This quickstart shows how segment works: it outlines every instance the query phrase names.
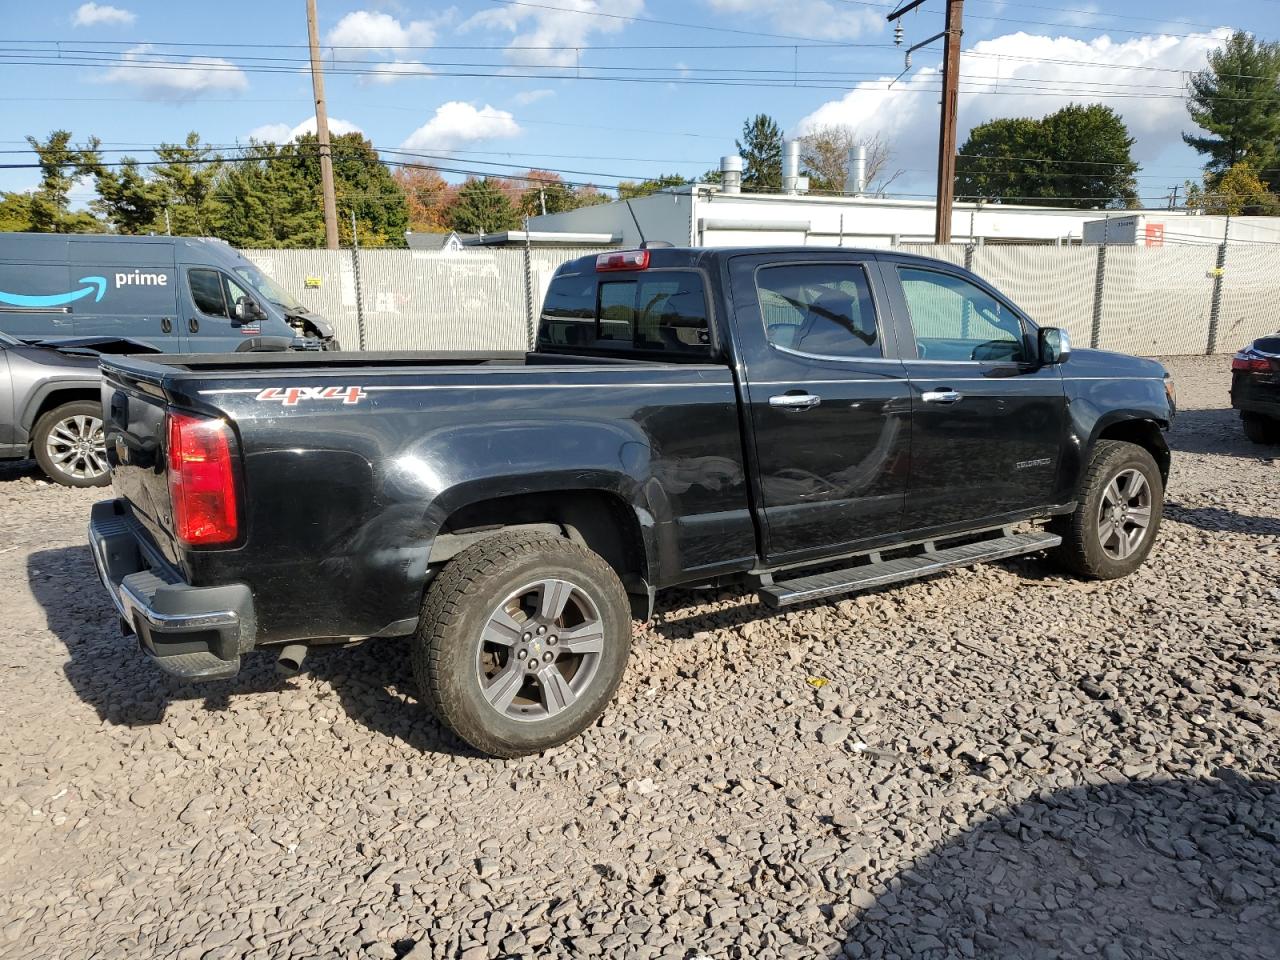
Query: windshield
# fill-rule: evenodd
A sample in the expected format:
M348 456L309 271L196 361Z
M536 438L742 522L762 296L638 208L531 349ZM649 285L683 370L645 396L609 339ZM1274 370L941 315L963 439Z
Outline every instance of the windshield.
M235 272L272 303L286 310L295 311L304 311L308 310L302 303L254 266L240 266L235 268Z

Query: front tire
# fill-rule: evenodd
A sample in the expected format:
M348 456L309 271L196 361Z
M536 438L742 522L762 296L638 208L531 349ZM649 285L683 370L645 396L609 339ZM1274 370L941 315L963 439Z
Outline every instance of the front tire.
M90 401L73 401L54 408L41 416L34 427L32 438L35 459L48 478L62 485L81 488L105 486L111 482L105 446L101 404Z
M621 681L630 650L631 622L628 598L614 570L594 552L560 537L514 533L490 536L452 559L430 586L412 646L413 671L420 690L439 718L463 740L482 752L500 757L514 757L544 751L575 737L601 716Z
M1253 443L1263 445L1273 445L1280 444L1280 421L1257 413L1242 412L1241 417L1243 429L1246 437Z
M1160 472L1150 453L1138 445L1120 441L1103 440L1097 442L1079 492L1077 509L1073 514L1055 519L1049 528L1063 537L1063 543L1050 554L1062 566L1076 574L1093 579L1113 579L1129 575L1144 562L1153 545L1162 516L1164 487Z

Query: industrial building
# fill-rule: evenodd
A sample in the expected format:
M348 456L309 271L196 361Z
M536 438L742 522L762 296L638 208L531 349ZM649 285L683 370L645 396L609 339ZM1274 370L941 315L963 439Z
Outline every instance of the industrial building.
M529 228L542 236L556 232L604 237L629 248L645 240L697 246L793 245L887 247L903 243L933 242L936 206L932 200L909 200L870 196L863 193L865 158L853 153L850 158L850 194L837 196L808 194L807 178L798 175L798 146L790 142L784 155L783 191L775 194L741 192L742 159L736 156L722 157L720 184L699 183L669 188L649 196L531 218ZM956 203L952 214L952 238L955 243L1084 243L1086 225L1105 218L1101 210L989 203ZM1163 223L1201 218L1187 211L1124 211L1125 216L1158 216Z

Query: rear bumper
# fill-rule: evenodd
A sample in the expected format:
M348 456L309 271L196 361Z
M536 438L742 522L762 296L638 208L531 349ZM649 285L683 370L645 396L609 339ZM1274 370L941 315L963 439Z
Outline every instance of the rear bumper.
M182 580L180 574L155 553L119 499L95 503L91 515L88 538L98 573L127 631L136 635L140 648L169 674L191 680L226 679L238 673L241 654L253 648L257 626L250 589L242 584L213 587L193 587Z

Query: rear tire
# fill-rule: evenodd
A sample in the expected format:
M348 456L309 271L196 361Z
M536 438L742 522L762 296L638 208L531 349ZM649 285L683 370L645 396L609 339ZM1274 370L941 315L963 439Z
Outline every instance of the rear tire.
M617 690L630 652L631 622L628 598L614 570L591 550L560 537L514 532L495 535L465 550L447 564L429 588L412 646L413 672L425 700L443 722L468 744L489 755L511 757L540 752L572 739L597 720Z
M1280 421L1264 415L1250 412L1242 412L1241 417L1243 429L1246 437L1253 443L1263 445L1271 445L1280 444Z
M105 448L101 403L80 400L63 404L43 414L36 423L32 435L34 455L40 467L51 480L62 485L81 488L107 486L111 481Z
M1049 554L1059 565L1076 574L1093 579L1113 579L1129 575L1144 562L1154 543L1162 516L1164 487L1160 472L1150 453L1138 445L1120 441L1103 440L1097 442L1078 494L1076 511L1067 516L1056 518L1049 525L1050 530L1062 536L1064 542Z

